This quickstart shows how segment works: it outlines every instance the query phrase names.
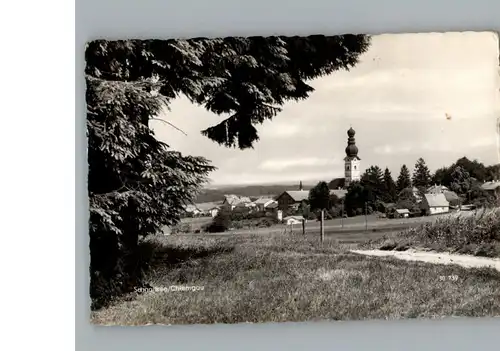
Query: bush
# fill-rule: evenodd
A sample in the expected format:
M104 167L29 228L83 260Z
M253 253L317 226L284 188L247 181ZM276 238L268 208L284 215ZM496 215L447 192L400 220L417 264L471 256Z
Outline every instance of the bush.
M471 254L479 256L500 256L500 209L497 208L492 210L481 210L463 215L456 215L440 219L433 223L427 223L419 227L411 228L399 234L398 238L414 245L432 248L438 248L466 254Z
M230 228L231 224L231 214L224 211L220 211L213 219L211 223L207 226L205 230L208 232L213 233L225 232L226 231Z
M192 227L190 224L186 223L179 223L179 224L173 227L172 230L172 234L184 233L188 233L192 232Z

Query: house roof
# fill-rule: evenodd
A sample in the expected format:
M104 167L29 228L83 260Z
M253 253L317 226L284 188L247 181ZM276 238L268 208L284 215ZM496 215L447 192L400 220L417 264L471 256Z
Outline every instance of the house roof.
M236 205L240 203L246 203L251 202L250 198L248 197L241 197L237 195L231 194L227 195L224 195L225 199L225 203L226 202L230 205Z
M296 202L300 202L308 199L309 194L309 190L300 190L298 191L287 191L283 192L286 193Z
M266 207L266 208L273 209L278 207L278 203L275 201L273 201L273 202Z
M433 185L427 189L427 193L442 193L449 190L446 186L440 185Z
M330 189L330 195L335 195L337 198L342 199L346 196L347 192L347 190L336 189L332 189L331 191Z
M259 205L264 205L271 201L275 201L271 198L265 197L261 197L259 198L253 202L258 205L261 204Z
M220 202L206 202L204 203L197 203L196 206L199 210L203 211L207 211L211 210L215 208L219 208L220 206Z
M285 220L289 220L291 219L295 220L300 221L304 220L304 217L302 216L288 216L283 219Z
M482 184L481 187L484 190L495 190L499 188L500 186L500 181L491 181Z
M411 212L407 209L396 209L395 211L400 214L408 214Z
M446 198L444 194L440 193L441 194L428 194L428 193L424 195L426 201L429 207L448 207L449 203Z

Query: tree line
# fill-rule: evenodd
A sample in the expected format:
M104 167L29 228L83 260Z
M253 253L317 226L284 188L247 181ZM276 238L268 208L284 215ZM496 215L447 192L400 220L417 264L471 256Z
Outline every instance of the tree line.
M405 208L415 213L420 211L418 203L418 197L423 196L432 185L441 185L446 187L457 195L455 202L462 204L473 204L479 206L489 206L495 204L495 199L480 187L485 182L500 178L500 165L486 166L476 160L472 161L463 157L448 167L443 167L431 173L423 158L417 159L412 175L406 165L402 165L396 181L387 167L383 171L378 165L370 166L362 175L360 181L352 182L347 189L347 194L342 201L332 194L326 182L320 182L310 191L307 206L309 211L327 210L327 215L331 217L338 217L343 213L349 216L354 216L366 213L381 212L387 212L388 207L395 208Z

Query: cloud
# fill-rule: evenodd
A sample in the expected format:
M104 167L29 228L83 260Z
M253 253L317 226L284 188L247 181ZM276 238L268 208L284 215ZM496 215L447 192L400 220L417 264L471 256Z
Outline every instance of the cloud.
M316 158L313 157L309 158L287 159L273 159L262 162L259 166L259 169L263 170L274 171L281 171L285 169L291 168L306 167L315 167L326 166L335 164L334 159L320 158Z
M492 138L482 137L484 138L480 138L473 140L470 144L470 146L475 148L479 147L483 147L496 146L497 144L497 140L494 139L496 138Z

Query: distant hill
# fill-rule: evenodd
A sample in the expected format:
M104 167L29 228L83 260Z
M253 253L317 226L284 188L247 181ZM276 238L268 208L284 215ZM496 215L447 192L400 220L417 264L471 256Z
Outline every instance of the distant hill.
M280 185L257 185L229 186L219 189L204 189L200 195L197 198L195 202L197 203L210 202L223 201L226 194L231 194L256 198L263 196L275 197L287 190L298 190L298 185L288 185L282 184ZM310 190L314 185L303 185L303 190Z

